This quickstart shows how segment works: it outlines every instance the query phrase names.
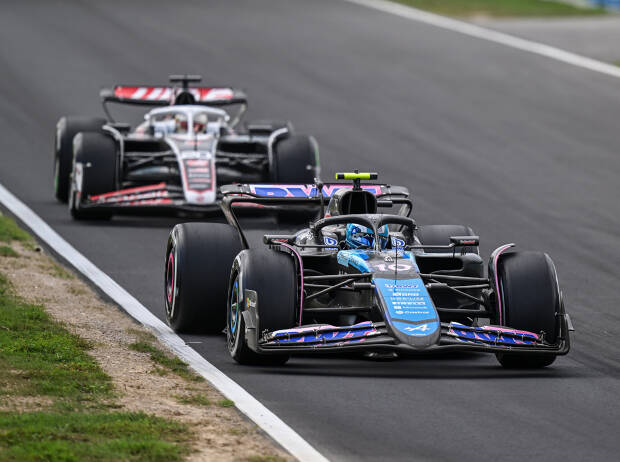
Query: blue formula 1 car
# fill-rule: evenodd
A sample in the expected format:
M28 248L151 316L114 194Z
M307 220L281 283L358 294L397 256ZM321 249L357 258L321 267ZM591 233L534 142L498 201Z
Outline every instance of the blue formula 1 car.
M460 225L418 226L410 216L412 205L405 188L376 184L361 184L361 179L376 179L376 174L337 174L337 179L353 180L353 185L234 185L223 188L223 210L230 224L195 223L176 225L168 239L165 277L166 313L170 325L177 331L219 332L225 327L229 352L241 364L283 364L292 354L322 352L420 353L441 350L469 350L494 353L503 367L536 368L550 365L557 356L569 352L570 319L565 311L553 261L544 252L516 251L511 243L495 249L486 266L478 251L479 238L468 227ZM265 235L261 248L251 248L234 214L235 207L251 205L261 207L310 205L321 208L322 217L293 235ZM396 214L379 214L380 207L400 208Z

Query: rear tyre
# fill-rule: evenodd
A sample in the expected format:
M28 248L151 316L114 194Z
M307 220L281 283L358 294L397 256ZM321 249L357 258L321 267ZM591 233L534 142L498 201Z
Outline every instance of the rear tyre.
M310 184L314 183L314 179L319 176L319 159L318 146L314 137L303 135L292 135L276 141L273 151L273 157L270 165L272 181L287 184Z
M450 244L450 237L455 236L470 236L475 235L473 229L464 225L426 225L418 227L416 234L421 243L425 245L446 245ZM443 253L457 251L455 252L460 253L464 250L468 253L474 253L479 254L478 247L456 247L453 249L425 249L425 253Z
M166 251L165 278L165 307L167 322L177 332L188 332L214 334L219 333L224 329L226 322L226 301L230 270L236 255L241 251L241 244L237 231L229 224L207 223L183 223L175 226L169 236Z
M558 325L556 321L556 313L560 311L561 299L554 264L548 255L543 252L510 252L501 257L498 266L498 275L503 312L501 324L511 328L537 333L543 333L545 341L551 344L556 342L558 335ZM547 366L554 362L556 355L550 354L538 354L530 355L524 354L496 353L497 358L501 365L507 368L539 368Z
M80 220L105 220L110 219L112 213L104 209L91 208L82 208L82 200L92 196L116 190L116 180L117 162L116 143L112 138L101 133L79 132L74 139L74 152L73 175L71 187L69 208L73 218ZM77 188L76 182L81 182L81 187Z
M245 324L243 313L249 307L245 307L246 299L244 292L247 288L257 292L257 312L258 316L256 334L258 335L265 330L272 331L294 327L296 318L298 287L298 276L292 257L284 253L267 249L250 249L242 252L235 260L231 275L228 296L227 325L227 337L229 351L234 360L241 364L250 365L283 365L289 358L289 354L261 355L250 349L247 343Z
M56 199L65 204L69 199L70 183L70 175L72 170L73 154L73 142L75 135L80 132L100 132L101 128L106 122L104 118L81 117L63 117L57 122L54 149L54 192Z

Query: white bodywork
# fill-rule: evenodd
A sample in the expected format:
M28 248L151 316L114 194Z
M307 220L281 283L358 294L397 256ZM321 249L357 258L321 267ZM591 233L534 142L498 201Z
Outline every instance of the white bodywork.
M191 105L176 106L154 109L145 115L145 122L136 128L136 135L148 131L156 137L162 137L176 155L179 166L186 203L199 205L212 204L216 202L216 161L215 155L222 128L227 126L229 115L223 110L208 107ZM180 129L179 124L184 124L186 129Z

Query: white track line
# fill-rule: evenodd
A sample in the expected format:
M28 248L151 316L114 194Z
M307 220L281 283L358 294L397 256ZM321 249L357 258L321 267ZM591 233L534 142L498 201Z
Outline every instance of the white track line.
M225 397L233 401L237 408L300 461L324 462L328 460L323 456L291 428L244 389L191 348L165 324L155 316L135 298L66 241L26 205L0 184L0 202L12 213L35 233L39 238L60 255L124 309L131 316L145 326L151 329L163 343L220 391Z
M448 30L496 43L549 58L579 67L611 76L620 78L620 67L537 42L524 39L462 21L453 19L400 4L385 0L345 0L345 1L388 13L404 18L424 23Z

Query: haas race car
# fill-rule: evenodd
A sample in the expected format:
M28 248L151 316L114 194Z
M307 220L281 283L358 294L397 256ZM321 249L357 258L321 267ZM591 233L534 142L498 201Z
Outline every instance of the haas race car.
M550 365L557 356L569 352L570 317L566 314L553 261L546 253L516 250L513 244L502 245L492 253L486 266L478 251L479 239L467 225L418 225L410 215L412 206L406 189L382 184L361 184L362 179L376 179L376 174L337 174L337 179L354 180L351 184L235 185L225 187L222 207L229 224L201 223L178 224L171 232L167 245L165 271L165 305L168 322L177 331L226 332L229 354L240 364L282 365L293 354L360 351L379 356L447 350L464 350L494 353L503 367L536 368ZM234 208L248 203L259 204L264 208L285 204L319 206L322 217L293 235L264 235L262 247L252 248L238 223ZM386 206L398 213L379 213Z
M189 87L202 79L198 76L170 76L171 86L154 87L122 85L100 91L106 118L61 117L56 129L54 174L55 196L60 202L68 202L72 216L77 219L106 219L117 213L194 212L219 211L218 186L235 182L312 183L319 174L318 147L313 137L294 134L290 123L266 122L247 123L241 130L237 128L248 104L243 91L231 88ZM144 121L133 130L126 124L114 122L108 109L108 102L155 107L144 116Z

